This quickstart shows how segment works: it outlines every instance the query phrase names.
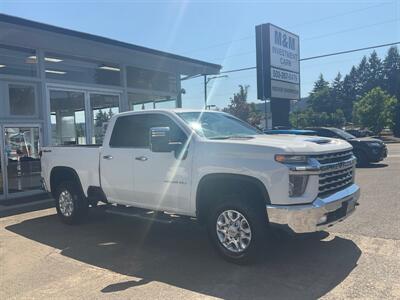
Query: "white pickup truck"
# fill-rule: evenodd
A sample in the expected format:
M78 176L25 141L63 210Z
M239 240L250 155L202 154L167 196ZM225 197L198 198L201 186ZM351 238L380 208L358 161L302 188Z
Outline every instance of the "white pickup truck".
M43 147L42 152L42 178L45 189L53 195L58 214L64 222L70 224L77 223L84 219L90 206L94 206L100 201L107 203L114 212L129 215L138 215L140 211L194 219L207 226L211 240L219 252L229 261L242 262L256 256L257 251L265 245L268 232L273 225L280 225L296 233L312 232L324 229L344 219L354 211L359 197L359 187L354 183L356 162L351 145L342 140L307 136L283 135L266 135L227 113L208 111L175 109L120 113L112 117L105 134L103 145Z

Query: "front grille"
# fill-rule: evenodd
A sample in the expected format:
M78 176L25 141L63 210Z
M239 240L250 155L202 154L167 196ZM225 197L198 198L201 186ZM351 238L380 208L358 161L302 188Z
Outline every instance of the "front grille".
M312 157L321 164L320 170L322 171L319 175L319 197L325 197L336 192L341 190L350 185L354 182L354 164L351 159L353 155L352 151L344 151L340 152L318 155Z

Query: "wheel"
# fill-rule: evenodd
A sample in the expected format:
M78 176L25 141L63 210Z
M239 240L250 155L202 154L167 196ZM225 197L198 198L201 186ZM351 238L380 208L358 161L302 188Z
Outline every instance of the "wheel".
M364 152L360 151L356 151L355 150L354 155L357 159L357 166L359 167L366 166L368 163L368 161L367 157Z
M84 196L75 182L71 181L65 181L58 186L56 190L56 196L55 200L57 213L63 222L70 225L75 224L82 222L85 217L87 217L89 205L87 200Z
M258 209L241 200L231 200L222 202L214 207L207 222L208 232L211 240L217 251L222 257L231 262L239 264L254 262L258 257L261 251L265 249L265 245L268 238L268 228L267 219L265 213L265 209Z

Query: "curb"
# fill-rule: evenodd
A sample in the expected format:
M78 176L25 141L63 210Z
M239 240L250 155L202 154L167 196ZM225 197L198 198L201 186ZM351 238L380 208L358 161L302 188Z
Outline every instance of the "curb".
M54 207L54 200L49 198L47 199L19 204L9 206L1 205L0 203L0 218L6 217L19 214L41 210L49 208Z

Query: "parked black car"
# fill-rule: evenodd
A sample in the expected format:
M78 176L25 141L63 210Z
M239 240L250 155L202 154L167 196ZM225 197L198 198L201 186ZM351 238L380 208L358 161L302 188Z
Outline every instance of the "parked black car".
M357 166L363 166L369 163L382 161L383 159L387 157L387 147L381 140L369 137L357 138L345 131L340 129L328 127L318 127L314 128L307 128L307 129L315 131L318 136L326 137L337 138L345 140L350 143L353 147L353 152L357 159Z
M372 136L373 134L372 132L368 130L354 129L347 129L346 132L358 138Z

